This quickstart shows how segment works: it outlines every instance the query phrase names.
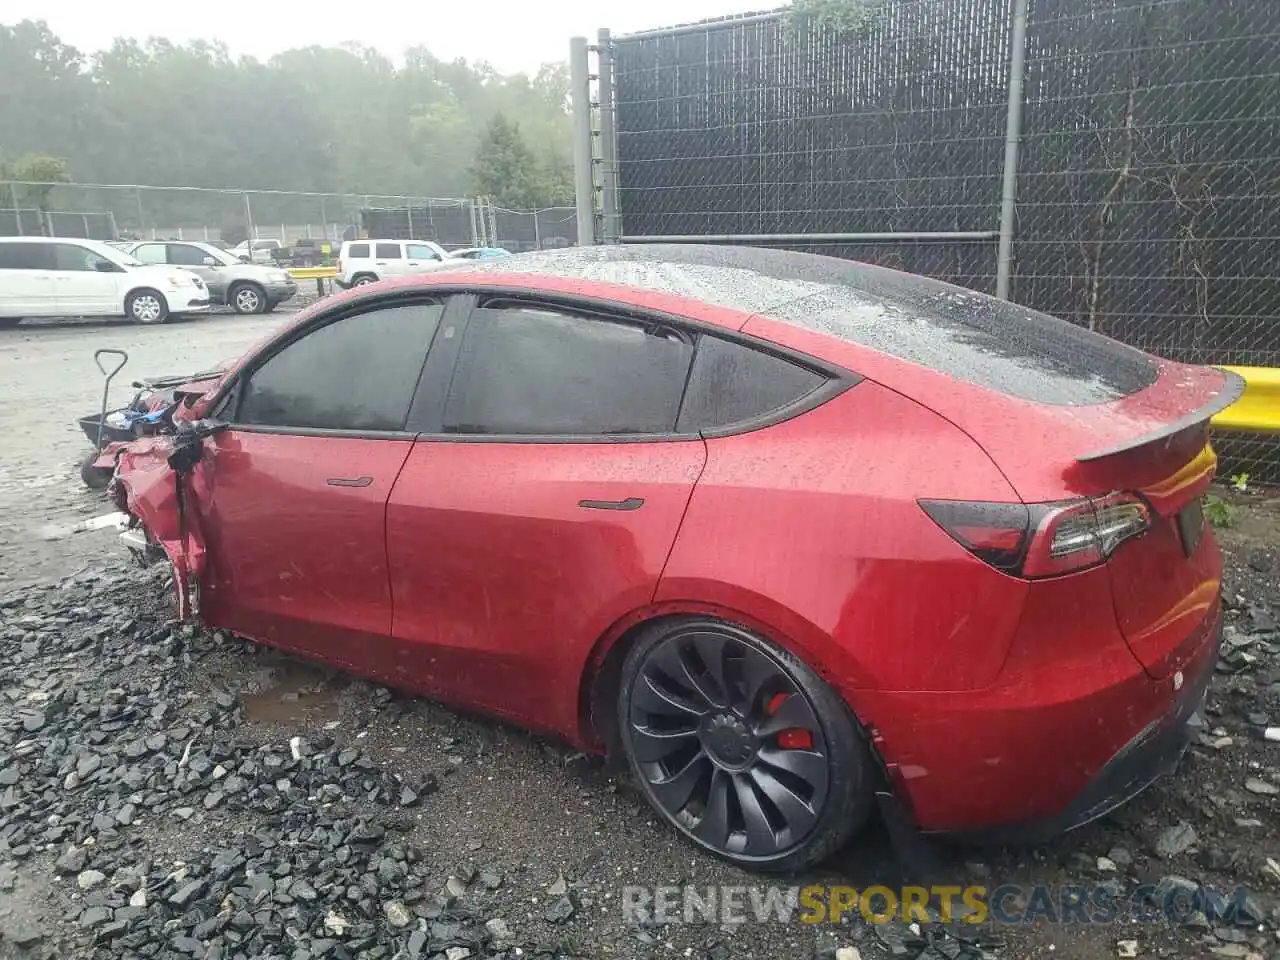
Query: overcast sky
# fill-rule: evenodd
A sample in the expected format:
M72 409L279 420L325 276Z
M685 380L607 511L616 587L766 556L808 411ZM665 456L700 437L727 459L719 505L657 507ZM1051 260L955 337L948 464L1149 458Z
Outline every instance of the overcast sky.
M224 41L233 53L265 58L292 47L355 41L396 57L407 47L421 44L444 59L487 60L501 71L534 70L541 62L566 59L569 38L577 34L594 38L597 28L609 27L615 34L776 7L772 0L411 0L407 2L299 4L265 0L221 0L195 5L162 0L128 0L119 3L94 0L0 0L0 16L6 24L25 19L44 19L62 39L88 53L107 47L117 36L159 36L181 43L201 38Z

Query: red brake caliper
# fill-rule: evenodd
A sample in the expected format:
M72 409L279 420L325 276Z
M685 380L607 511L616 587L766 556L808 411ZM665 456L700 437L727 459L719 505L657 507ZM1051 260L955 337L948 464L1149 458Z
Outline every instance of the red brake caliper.
M812 749L813 743L811 731L799 728L794 728L781 731L776 734L776 740L779 747L783 749L804 750ZM778 693L770 698L765 708L766 713L770 715L774 714L790 695L785 693Z

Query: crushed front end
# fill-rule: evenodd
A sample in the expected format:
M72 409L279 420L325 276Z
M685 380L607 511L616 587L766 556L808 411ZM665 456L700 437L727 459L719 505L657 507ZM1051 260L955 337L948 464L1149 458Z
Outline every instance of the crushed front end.
M143 438L127 445L118 453L110 490L117 507L129 517L128 527L120 537L141 564L148 565L166 559L171 564L176 595L178 620L185 621L196 619L199 614L199 584L206 560L205 542L198 512L194 507L193 489L200 483L201 433L187 428L173 435Z

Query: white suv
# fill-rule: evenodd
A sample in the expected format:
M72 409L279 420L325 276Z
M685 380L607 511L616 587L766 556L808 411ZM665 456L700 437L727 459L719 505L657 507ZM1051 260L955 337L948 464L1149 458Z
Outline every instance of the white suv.
M191 272L175 267L144 265L120 249L98 241L69 238L24 237L0 237L0 326L12 326L25 317L84 316L124 316L138 323L162 323L172 314L209 312L211 296L202 278Z
M363 285L391 277L429 271L447 265L456 265L443 248L431 241L370 240L344 241L339 257L337 282L344 288Z

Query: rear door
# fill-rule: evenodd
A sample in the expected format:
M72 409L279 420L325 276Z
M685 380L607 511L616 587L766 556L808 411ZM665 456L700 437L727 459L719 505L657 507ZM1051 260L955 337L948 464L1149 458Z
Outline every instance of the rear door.
M60 309L56 294L53 248L51 244L15 241L0 243L0 316L36 317L58 315Z
M373 244L374 266L379 278L384 278L402 275L409 271L404 253L404 245L398 242L377 242Z
M587 650L615 621L651 600L705 458L705 443L696 435L678 435L675 423L694 348L690 339L671 330L524 300L490 299L474 308L464 329L445 329L441 335L459 359L453 368L445 351L432 356L425 379L439 386L421 393L416 425L422 430L388 502L388 548L394 601L395 677L402 683L537 725L564 728L577 704L562 689L567 676L576 678Z
M253 364L215 414L232 425L206 442L208 488L200 505L209 555L204 614L209 622L259 640L366 669L374 669L391 628L391 600L386 559L385 518L387 498L413 444L404 423L423 363L445 308L439 300L361 304L358 312L322 315L287 342Z

